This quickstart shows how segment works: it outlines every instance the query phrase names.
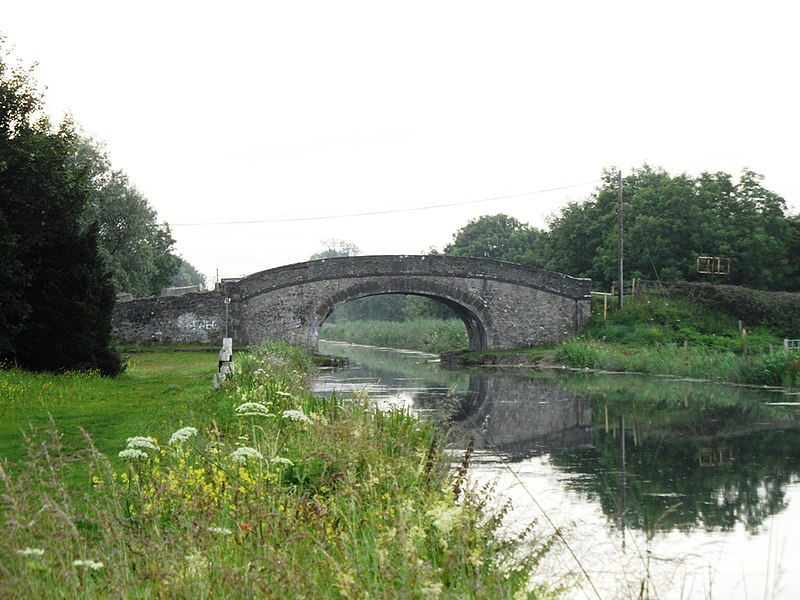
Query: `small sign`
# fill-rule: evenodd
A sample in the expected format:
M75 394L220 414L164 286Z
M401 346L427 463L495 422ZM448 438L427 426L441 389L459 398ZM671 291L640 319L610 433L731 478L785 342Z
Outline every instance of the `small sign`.
M725 275L730 275L731 259L726 257L698 256L696 267L696 272L702 274Z

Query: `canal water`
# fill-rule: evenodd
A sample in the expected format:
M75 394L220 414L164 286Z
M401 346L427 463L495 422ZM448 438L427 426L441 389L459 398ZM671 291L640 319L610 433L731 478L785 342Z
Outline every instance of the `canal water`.
M453 419L452 450L457 460L472 438L476 450L471 463L471 476L477 481L495 481L499 504L510 498L514 507L507 520L509 531L520 530L536 519L536 531L545 539L558 528L562 536L540 566L542 579L570 583L569 598L791 599L800 597L800 396L779 391L662 378L555 371L540 372L444 370L431 354L322 342L323 353L349 357L350 369L321 373L314 386L319 394L366 393L381 406L408 409L424 418Z

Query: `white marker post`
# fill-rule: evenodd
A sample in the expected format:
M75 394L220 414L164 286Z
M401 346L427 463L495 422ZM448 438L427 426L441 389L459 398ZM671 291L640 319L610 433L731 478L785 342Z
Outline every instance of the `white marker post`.
M218 389L226 380L228 375L234 373L234 365L232 355L232 338L225 337L223 340L222 348L219 353L219 358L218 373L214 375L213 384L215 389Z

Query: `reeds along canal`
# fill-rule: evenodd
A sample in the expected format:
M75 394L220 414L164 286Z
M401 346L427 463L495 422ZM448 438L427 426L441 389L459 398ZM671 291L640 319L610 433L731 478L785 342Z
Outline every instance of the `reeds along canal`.
M800 484L800 397L783 392L659 378L549 372L476 372L441 370L432 355L325 343L326 353L349 356L351 368L323 373L315 383L318 393L366 391L380 405L406 408L428 418L450 418L454 421L452 444L457 453L473 437L476 450L471 460L471 478L496 482L500 501L512 499L514 526L522 528L535 518L544 536L552 526L560 528L564 540L545 556L540 569L573 585L567 597L636 597L643 588L650 597L710 598L793 598L800 587L800 571L793 568L800 556Z

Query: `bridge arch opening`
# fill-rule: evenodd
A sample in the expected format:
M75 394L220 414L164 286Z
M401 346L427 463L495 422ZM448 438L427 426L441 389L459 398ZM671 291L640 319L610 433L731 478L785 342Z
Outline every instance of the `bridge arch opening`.
M380 318L374 320L401 321L414 316L413 309L422 306L424 310L432 310L430 316L436 318L459 320L464 325L467 341L466 348L472 351L480 351L488 348L487 325L478 313L471 307L439 293L414 291L397 292L393 291L353 291L348 294L339 294L320 305L316 312L316 321L320 330L327 323L341 322L343 320L368 320L371 316ZM387 310L395 309L394 318L388 318ZM402 314L402 309L408 308L410 303L412 309L411 313ZM380 306L383 302L385 311L381 314ZM424 308L425 302L430 306Z

